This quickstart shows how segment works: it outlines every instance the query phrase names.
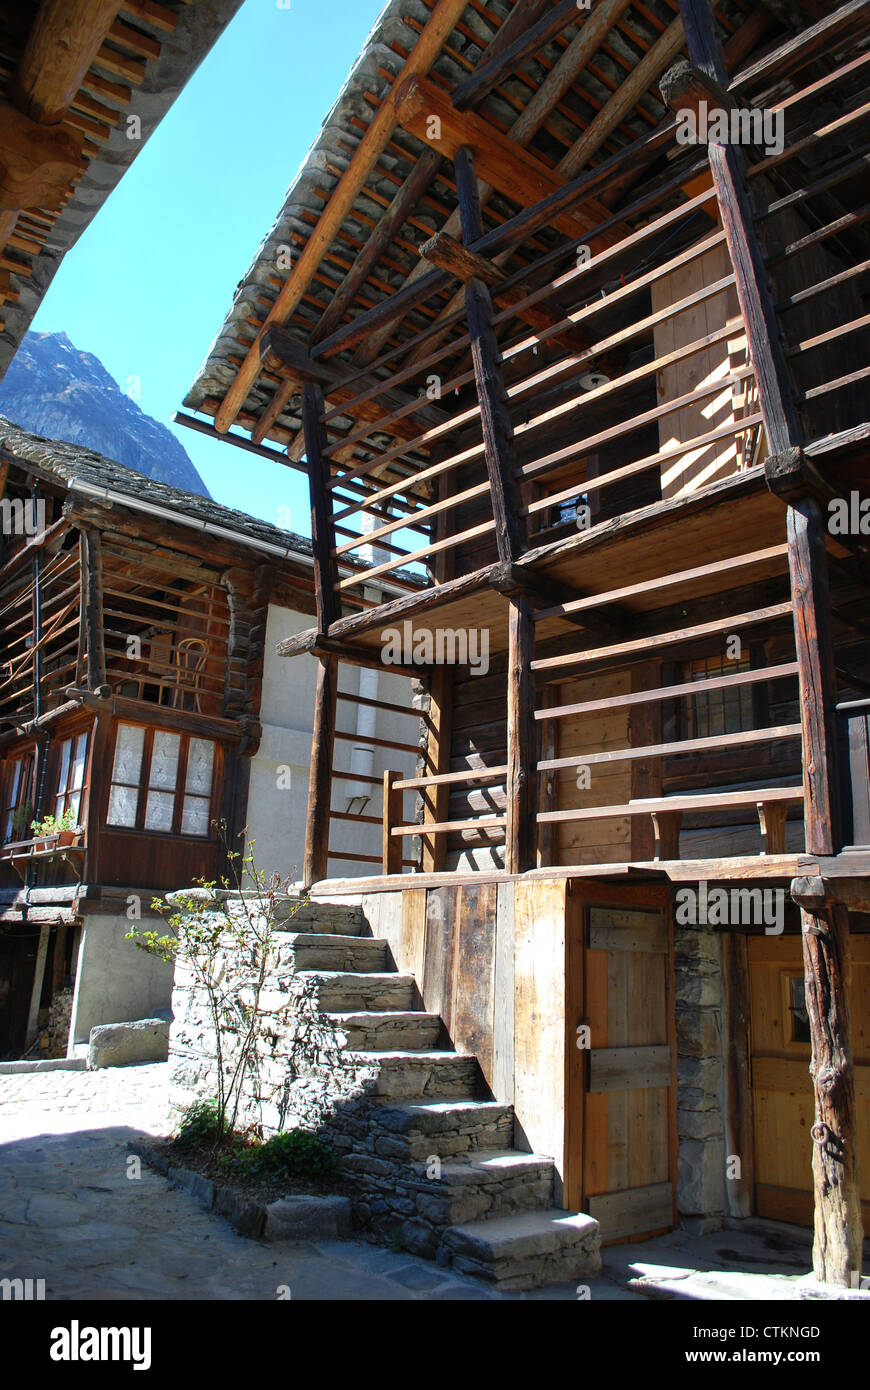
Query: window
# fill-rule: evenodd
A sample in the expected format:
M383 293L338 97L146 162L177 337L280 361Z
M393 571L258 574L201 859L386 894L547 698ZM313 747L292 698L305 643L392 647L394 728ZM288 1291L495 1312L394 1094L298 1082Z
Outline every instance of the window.
M32 800L33 752L29 750L7 760L2 783L2 840L4 844L14 840L28 839L32 834L30 823L33 818Z
M86 783L85 778L89 738L89 730L72 736L62 742L59 749L58 775L53 800L52 813L57 821L67 812L71 813L72 821L74 825L79 823L80 813Z
M118 728L107 815L108 826L204 837L209 837L215 778L215 745L212 741L185 734L121 723Z
M788 976L789 1006L789 1012L791 1019L791 1033L789 1041L801 1044L807 1044L811 1042L810 1026L806 1002L804 974Z
M722 689L703 690L685 700L687 738L708 737L748 730L755 727L752 685L741 685ZM730 660L717 655L688 663L685 676L685 681L700 681L734 674L751 668L748 655L736 660Z

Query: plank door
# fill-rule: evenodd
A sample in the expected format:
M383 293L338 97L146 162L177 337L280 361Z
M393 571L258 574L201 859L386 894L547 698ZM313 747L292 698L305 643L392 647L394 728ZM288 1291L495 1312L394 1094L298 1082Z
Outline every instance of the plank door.
M585 1020L590 1029L590 1047L587 1055L583 1144L584 1210L599 1220L603 1243L636 1239L672 1229L675 1224L675 1082L669 913L663 910L590 906L587 910L587 938L584 975Z
M749 943L751 1026L751 1059L755 1145L755 1194L757 1215L804 1226L813 1225L812 1159L813 1093L808 1070L811 1052L804 996L802 950L800 937L751 937ZM865 1229L870 1229L870 937L852 935L853 972L851 1002L851 1025L855 1065L859 1172Z

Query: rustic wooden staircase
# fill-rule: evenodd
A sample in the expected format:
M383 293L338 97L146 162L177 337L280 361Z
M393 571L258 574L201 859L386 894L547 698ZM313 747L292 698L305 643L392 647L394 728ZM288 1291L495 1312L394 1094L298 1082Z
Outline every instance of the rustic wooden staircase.
M340 1136L344 1169L358 1187L357 1209L380 1239L400 1240L406 1249L507 1288L527 1288L594 1275L600 1268L598 1224L590 1217L553 1207L554 1160L513 1148L514 1120L512 1107L490 1099L476 1057L453 1051L440 1017L423 1009L414 977L396 972L386 942L369 937L361 908L308 902L292 917L278 923L282 967L308 985L323 1023L333 1032L347 1066L368 1076L364 1110L356 1109L352 1139Z

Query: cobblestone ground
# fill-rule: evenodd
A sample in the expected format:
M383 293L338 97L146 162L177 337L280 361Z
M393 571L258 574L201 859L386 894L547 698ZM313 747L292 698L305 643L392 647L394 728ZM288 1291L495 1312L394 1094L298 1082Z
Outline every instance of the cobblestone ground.
M241 1237L220 1217L203 1211L191 1197L142 1165L140 1177L128 1177L128 1139L168 1133L168 1066L161 1063L90 1072L62 1071L0 1075L0 1278L45 1279L48 1300L275 1300L281 1287L301 1300L578 1300L574 1283L528 1293L498 1294L479 1281L455 1276L430 1262L357 1241L266 1244ZM659 1297L742 1300L793 1298L797 1279L809 1268L809 1234L778 1227L765 1231L724 1231L696 1239L678 1231L650 1242L605 1249L603 1275L590 1284L590 1300L646 1300L627 1280L639 1277Z
M47 1299L149 1300L238 1299L275 1300L279 1286L289 1286L292 1299L367 1300L502 1299L480 1282L458 1277L426 1261L355 1241L265 1244L240 1237L221 1217L202 1211L192 1198L143 1166L140 1177L129 1178L126 1141L138 1135L167 1133L167 1065L136 1066L92 1072L61 1071L0 1076L0 1278L45 1278ZM577 1298L573 1285L512 1298ZM609 1286L608 1298L621 1295Z

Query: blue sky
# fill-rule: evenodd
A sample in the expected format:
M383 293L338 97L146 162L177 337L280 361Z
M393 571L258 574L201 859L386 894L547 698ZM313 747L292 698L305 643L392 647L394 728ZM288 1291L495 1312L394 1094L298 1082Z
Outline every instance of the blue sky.
M289 185L383 7L383 0L290 0L290 8L279 7L279 0L247 0L60 268L31 327L38 331L65 331L77 348L94 353L123 388L131 374L140 377L142 410L169 425L222 322L233 293L275 217ZM286 526L288 505L290 529L310 533L307 487L302 473L171 425L216 500Z

